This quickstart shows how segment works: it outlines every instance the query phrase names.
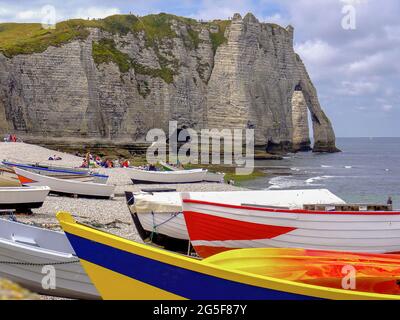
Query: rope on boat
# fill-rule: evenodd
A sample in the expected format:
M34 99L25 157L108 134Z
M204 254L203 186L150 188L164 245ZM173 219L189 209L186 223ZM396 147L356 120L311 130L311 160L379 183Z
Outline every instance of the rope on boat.
M132 197L131 197L126 201L128 204L132 202L133 200L134 202L134 196L132 193Z
M36 266L59 265L66 265L71 264L80 263L80 260L73 260L75 261L61 262L57 262L39 263L21 262L4 261L0 261L0 264L11 265L19 265L32 266Z
M152 242L153 238L153 235L156 234L157 234L157 228L165 224L174 219L179 215L181 214L181 212L173 213L171 217L170 217L164 221L158 224L155 223L155 216L153 211L150 213L152 214L153 228L152 232L151 233L150 239Z

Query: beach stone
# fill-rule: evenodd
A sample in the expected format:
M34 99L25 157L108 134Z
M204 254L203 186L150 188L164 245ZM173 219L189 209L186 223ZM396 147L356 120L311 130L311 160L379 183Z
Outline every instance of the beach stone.
M214 49L211 35L217 31L199 22L190 26L179 18L170 25L177 36L163 38L157 41L157 46L148 46L143 33L111 34L99 29L91 28L89 37L84 40L70 42L58 47L50 47L44 52L7 58L0 53L0 133L13 132L26 139L35 138L44 141L58 138L64 141L107 143L128 143L143 142L149 129L160 128L168 132L169 121L178 121L179 128L255 129L256 145L266 151L297 151L300 145L309 146L307 118L301 110L301 117L292 102L296 87L303 93L305 104L312 116L315 151L336 152L334 130L319 102L317 92L300 57L295 53L293 45L294 27L284 28L275 24L259 22L253 14L247 14L243 19L239 14L235 14L225 32L226 41ZM117 49L145 68L161 69L163 62L175 71L170 84L158 76L141 74L133 68L126 72L121 72L118 66L113 62L96 65L92 55L92 44L104 38L114 40ZM189 29L198 33L199 40L196 46L186 45Z

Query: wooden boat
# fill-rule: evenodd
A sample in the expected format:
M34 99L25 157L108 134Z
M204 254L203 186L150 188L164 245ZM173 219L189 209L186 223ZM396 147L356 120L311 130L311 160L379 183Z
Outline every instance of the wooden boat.
M224 183L224 179L225 175L224 173L216 173L207 171L206 175L204 179L205 182L209 182ZM184 169L180 169L167 163L161 161L160 164L162 166L165 171L181 171Z
M31 186L46 186L50 187L52 193L77 195L85 197L104 198L109 198L114 194L115 186L110 185L70 180L58 179L58 178L41 175L15 167L14 169L21 183L21 184Z
M299 248L353 252L382 253L395 253L400 252L400 212L387 211L328 211L282 208L274 208L248 203L241 204L225 203L211 199L207 200L201 199L194 194L185 194L183 201L183 209L186 223L191 241L197 253L203 258L223 251L240 248ZM337 208L354 208L354 206L346 204L316 206L333 209ZM370 209L377 208L373 205ZM362 208L368 209L367 205Z
M177 192L144 192L136 194L127 191L126 195L128 207L132 216L135 225L141 237L144 241L150 241L158 245L163 246L170 250L187 252L189 236L187 228L182 212L182 207L181 194ZM328 202L342 204L345 202L327 190L289 190L285 191L281 190L266 190L264 191L245 191L223 192L204 192L192 193L197 199L210 200L236 204L251 203L254 205L264 205L285 207L300 208L305 204L313 201L317 203L324 203Z
M180 255L125 239L92 228L76 222L69 213L60 213L56 214L72 246L79 257L84 268L99 292L103 299L193 299L214 300L253 300L257 299L270 300L277 299L282 300L297 299L301 300L310 299L399 299L398 295L381 294L331 288L276 278L263 271L261 261L254 269L241 270L240 268L250 264L248 249L224 253L224 259L230 263L224 263L221 259L217 261L211 259L199 260ZM235 255L234 264L229 258L230 253ZM251 255L255 256L252 250Z
M76 299L100 299L99 294L91 282L81 265L74 251L70 245L64 233L49 230L6 220L0 219L0 278L5 278L15 282L30 290L41 294ZM55 289L44 289L41 282L46 274L42 272L44 266L53 266L55 269Z
M125 171L131 179L134 184L168 184L187 183L203 182L205 179L207 171L200 169L189 170L171 171L149 171L140 169L132 168L126 168Z
M0 210L14 210L20 212L26 212L32 209L41 207L50 191L50 187L0 187Z
M223 266L250 273L263 273L275 278L340 289L353 286L358 291L396 295L400 295L400 255L380 254L368 254L300 249L276 248L233 250L218 254L205 260L216 265ZM345 276L354 274L355 278L351 280Z
M40 164L23 164L14 162L4 161L3 160L2 164L10 168L14 168L15 167L38 174L53 177L60 179L71 180L76 180L84 182L90 182L106 184L109 177L105 175L94 173L85 168L72 168L52 166Z

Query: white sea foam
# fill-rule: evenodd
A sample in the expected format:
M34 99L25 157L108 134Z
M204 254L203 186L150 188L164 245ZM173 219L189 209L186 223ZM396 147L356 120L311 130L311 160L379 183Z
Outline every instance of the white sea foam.
M302 187L306 186L305 182L301 180L297 180L292 178L292 176L279 176L273 178L269 181L270 187L268 187L269 190L284 189L294 188L298 187Z
M322 168L331 168L334 166L326 165L321 165Z
M315 186L314 182L319 181L327 180L328 179L335 178L334 176L330 176L324 175L326 176L319 176L310 178L305 181L306 184L309 185L313 184ZM316 184L319 186L322 184Z
M343 168L348 169L352 169L354 167L350 166L346 166Z

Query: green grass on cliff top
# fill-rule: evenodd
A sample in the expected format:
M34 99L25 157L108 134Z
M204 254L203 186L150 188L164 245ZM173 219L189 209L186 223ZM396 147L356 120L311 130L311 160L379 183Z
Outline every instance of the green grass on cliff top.
M92 47L92 53L94 61L97 65L104 63L108 63L113 62L118 66L121 73L127 73L132 67L138 74L147 75L153 77L158 77L162 79L167 83L172 83L173 79L174 71L167 67L163 66L159 69L151 68L140 64L133 60L128 54L124 53L117 49L114 40L105 38L97 42L93 42Z
M60 46L74 40L85 40L89 34L88 28L99 28L113 34L121 34L125 35L130 32L137 33L144 32L147 46L153 46L161 39L177 37L173 30L172 25L173 21L177 21L186 25L188 32L188 40L184 42L197 47L199 43L199 30L205 27L209 28L214 27L218 27L218 32L211 34L211 39L214 51L225 41L224 34L225 28L231 22L220 20L206 24L203 24L195 20L168 14L161 13L142 17L138 17L133 15L116 15L97 20L88 20L78 19L70 20L58 23L55 29L43 29L40 23L4 23L0 24L0 51L6 56L10 58L20 54L31 54L45 51L49 46Z

